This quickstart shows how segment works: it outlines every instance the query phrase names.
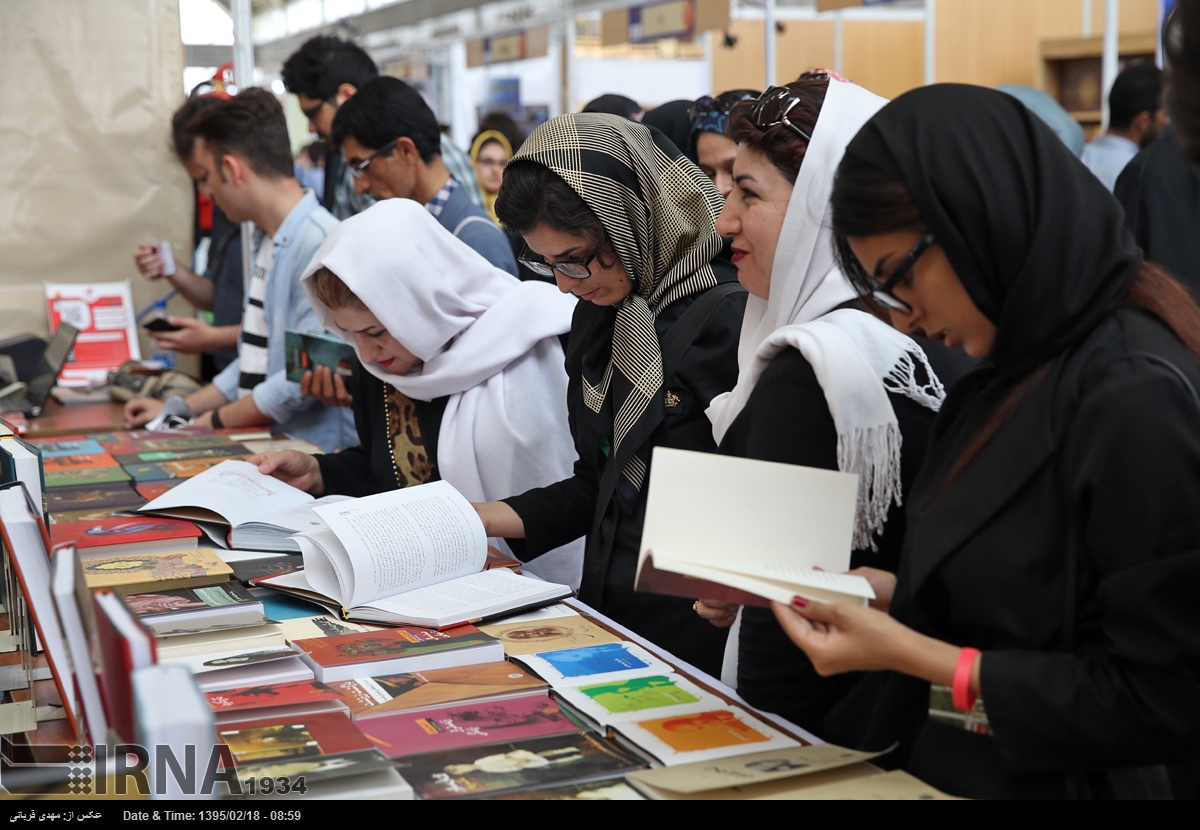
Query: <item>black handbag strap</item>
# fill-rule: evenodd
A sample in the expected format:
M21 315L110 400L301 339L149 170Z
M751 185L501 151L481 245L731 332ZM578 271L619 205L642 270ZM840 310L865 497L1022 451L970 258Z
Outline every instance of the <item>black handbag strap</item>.
M661 342L664 386L678 367L683 358L723 300L737 293L743 293L747 290L737 282L720 283L700 295L668 330ZM592 526L592 534L596 533L616 488L622 465L617 463L615 447L612 447L598 487L596 508Z

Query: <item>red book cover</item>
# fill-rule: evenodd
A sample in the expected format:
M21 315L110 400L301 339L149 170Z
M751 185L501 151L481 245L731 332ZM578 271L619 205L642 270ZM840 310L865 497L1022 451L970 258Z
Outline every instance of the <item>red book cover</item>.
M169 480L134 484L136 492L148 501L150 501L167 492L175 486L182 483L182 479Z
M134 669L156 662L155 638L130 610L120 595L110 591L98 591L93 596L96 640L100 666L99 678L101 695L110 724L120 737L131 743L135 738L135 714L131 675ZM148 663L137 659L134 655L139 652L150 654ZM122 628L141 641L135 644L123 633ZM106 596L111 598L106 601L101 598Z
M197 539L202 535L200 529L190 522L150 516L126 517L120 516L86 521L60 523L50 525L50 537L53 545L69 542L81 548L183 539Z
M227 690L208 694L207 698L212 709L216 712L244 711L262 708L299 705L326 700L341 701L343 696L326 684L313 680Z
M429 752L520 740L548 735L576 733L582 728L567 717L547 695L540 694L497 701L486 701L412 713L385 716L357 722L362 731L388 756L395 758Z
M331 713L252 721L218 728L218 739L229 747L238 766L274 760L291 759L326 755L373 748L373 744L343 712Z
M462 625L444 631L413 627L400 628L296 640L292 644L312 657L315 663L323 667L354 665L449 651L494 642L493 638L470 625Z

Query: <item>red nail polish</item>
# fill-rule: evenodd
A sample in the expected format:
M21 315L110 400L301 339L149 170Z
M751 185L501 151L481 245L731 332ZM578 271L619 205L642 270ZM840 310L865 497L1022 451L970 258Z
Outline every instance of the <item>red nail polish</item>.
M803 598L798 596L793 596L792 603L793 607L799 608L803 608L807 606L808 602L807 600Z

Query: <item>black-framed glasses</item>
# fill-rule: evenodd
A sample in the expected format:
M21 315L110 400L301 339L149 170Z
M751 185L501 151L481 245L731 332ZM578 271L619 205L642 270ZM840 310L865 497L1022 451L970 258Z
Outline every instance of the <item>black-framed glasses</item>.
M926 233L921 238L906 255L896 267L884 283L872 291L873 298L888 308L908 314L913 312L911 306L893 294L893 289L911 270L917 261L930 246L934 243L935 239L933 233Z
M390 153L397 143L399 139L397 138L375 152L366 159L362 161L349 166L350 174L356 179L361 178L375 159L379 157Z
M694 124L716 112L727 115L738 102L758 97L758 93L752 90L744 89L726 91L717 96L703 96L691 104L688 111L689 120Z
M788 119L788 113L801 99L800 95L788 87L770 86L757 100L750 113L750 119L759 130L764 131L781 124L789 128L806 141L811 141L811 136Z
M315 121L321 109L327 104L332 104L334 99L325 99L308 108L301 108L302 114L306 117L309 122Z
M590 267L591 262L596 258L598 251L594 250L585 259L550 263L540 260L530 259L531 253L526 243L518 261L537 274L548 277L553 277L556 271L570 278L577 279L585 279L591 276Z

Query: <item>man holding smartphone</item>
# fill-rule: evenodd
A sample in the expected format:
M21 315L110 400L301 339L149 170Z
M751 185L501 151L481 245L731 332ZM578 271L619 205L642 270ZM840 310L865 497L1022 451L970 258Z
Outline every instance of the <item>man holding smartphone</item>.
M333 451L358 442L351 412L341 407L327 407L301 394L299 384L286 379L285 331L319 330L321 326L299 282L300 275L337 221L295 180L285 118L279 102L267 90L251 88L198 114L186 127L196 139L193 157L202 170L196 181L233 222L250 221L257 226L253 274L247 289L237 359L216 376L213 382L185 398L198 423L219 428L277 424L288 433ZM163 402L141 397L125 404L126 425L131 429L149 422L162 411Z

